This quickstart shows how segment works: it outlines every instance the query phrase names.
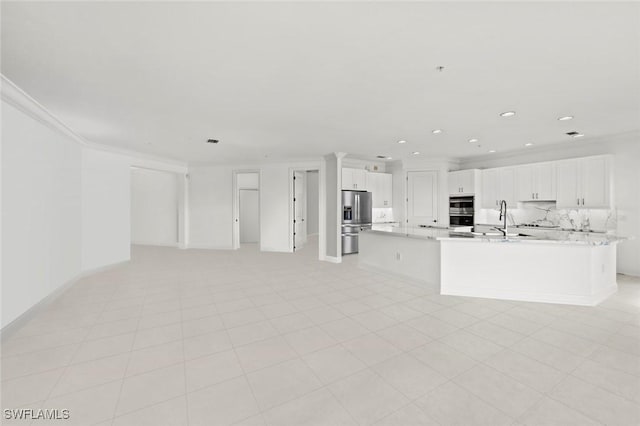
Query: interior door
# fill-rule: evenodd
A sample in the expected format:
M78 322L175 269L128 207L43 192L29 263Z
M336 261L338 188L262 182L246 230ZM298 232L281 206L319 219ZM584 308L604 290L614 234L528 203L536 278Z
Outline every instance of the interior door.
M254 189L241 189L239 192L239 219L240 243L255 243L259 242L260 229L259 228L259 191Z
M407 223L410 226L427 225L434 225L438 223L438 171L416 171L407 173Z
M294 205L294 250L300 248L305 244L307 239L306 222L306 172L300 171L295 171L293 184L294 192L293 207Z

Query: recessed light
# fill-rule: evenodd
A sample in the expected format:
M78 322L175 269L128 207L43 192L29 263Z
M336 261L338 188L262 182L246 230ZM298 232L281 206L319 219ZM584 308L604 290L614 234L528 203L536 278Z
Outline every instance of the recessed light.
M389 156L385 158L388 160L391 160L392 158L393 157Z
M576 138L584 137L584 134L583 134L578 133L578 134L572 136Z
M418 155L421 153L419 151L416 151L412 152L412 155Z
M574 118L573 116L563 116L558 118L559 121L566 121L570 120Z
M408 141L404 140L400 140L396 143L400 144L404 144Z
M501 117L511 117L515 115L516 113L513 111L508 111L500 114Z
M479 141L477 138L472 138L467 141L470 143L475 143Z
M533 143L529 142L530 143L525 143L524 146L528 147L533 145Z
M490 150L487 152L491 153L495 153L497 151L495 150Z
M440 129L435 129L431 132L434 134L438 134L442 133L442 130Z
M209 139L208 138L207 143L218 144L219 142L219 140L213 139Z

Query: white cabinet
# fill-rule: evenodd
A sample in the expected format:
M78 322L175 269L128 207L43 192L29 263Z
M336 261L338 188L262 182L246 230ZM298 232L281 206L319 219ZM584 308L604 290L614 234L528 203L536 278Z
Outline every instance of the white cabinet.
M342 168L342 190L354 190L367 191L367 171L363 169L346 168Z
M556 162L557 174L557 208L610 208L610 185L611 181L610 158L606 156L597 156Z
M474 169L469 170L453 171L448 173L448 186L450 195L472 195L476 193L476 183L478 175L478 170Z
M505 200L509 206L513 206L517 203L516 196L516 183L515 168L509 167L504 168L496 168L483 170L481 176L482 183L481 188L481 204L482 208L490 209L499 207L501 200Z
M367 173L367 182L366 186L368 191L372 192L372 208L392 208L392 175L387 173Z
M541 200L552 201L556 199L556 169L554 163L540 163L528 165L520 166L516 168L517 182L517 201L534 201Z

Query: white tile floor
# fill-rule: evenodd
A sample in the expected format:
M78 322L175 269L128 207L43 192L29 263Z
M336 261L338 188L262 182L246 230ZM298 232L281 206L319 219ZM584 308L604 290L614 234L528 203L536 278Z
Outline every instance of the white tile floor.
M592 308L439 296L436 289L360 270L353 255L340 265L318 262L312 245L295 254L260 253L251 245L236 252L133 247L133 262L83 280L2 343L2 408L54 408L71 410L69 425L358 425L585 425L598 424L628 426L640 424L640 280L620 276L620 292L598 307ZM28 421L6 421L2 424L27 425ZM41 419L30 424L47 424Z

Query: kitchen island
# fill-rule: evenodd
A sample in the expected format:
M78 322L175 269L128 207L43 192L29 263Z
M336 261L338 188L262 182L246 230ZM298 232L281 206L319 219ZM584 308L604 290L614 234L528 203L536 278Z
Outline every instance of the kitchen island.
M616 244L624 239L609 234L559 231L550 231L531 236L518 236L510 237L486 235L475 235L469 232L457 232L444 228L413 228L374 225L371 230L361 233L360 240L359 267L389 273L438 286L441 294L539 302L594 306L616 292Z

